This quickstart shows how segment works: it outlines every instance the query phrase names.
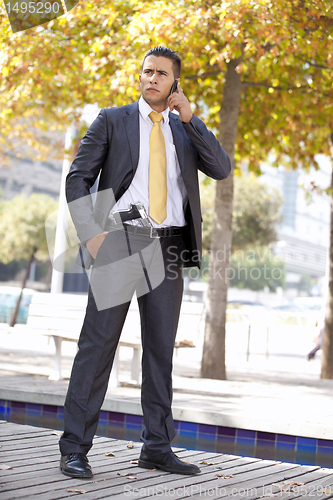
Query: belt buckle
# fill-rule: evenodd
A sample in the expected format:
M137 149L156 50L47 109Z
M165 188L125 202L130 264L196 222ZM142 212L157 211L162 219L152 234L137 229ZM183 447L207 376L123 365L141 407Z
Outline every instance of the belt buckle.
M152 226L153 227L148 228L150 229L150 233L149 234L150 238L160 238L160 237L157 232L157 229L156 228ZM155 235L153 235L153 231L155 231Z

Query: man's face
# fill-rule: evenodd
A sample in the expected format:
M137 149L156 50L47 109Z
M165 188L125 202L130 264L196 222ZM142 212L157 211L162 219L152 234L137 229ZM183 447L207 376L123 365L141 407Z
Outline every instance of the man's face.
M139 76L142 95L145 100L155 111L160 112L167 108L167 99L170 93L171 88L174 81L173 64L172 60L163 57L151 56L147 57L144 63L141 76L140 74Z

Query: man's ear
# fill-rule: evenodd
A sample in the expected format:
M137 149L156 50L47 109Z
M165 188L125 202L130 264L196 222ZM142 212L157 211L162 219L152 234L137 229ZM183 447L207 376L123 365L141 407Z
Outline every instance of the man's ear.
M141 85L141 74L139 74L139 81Z

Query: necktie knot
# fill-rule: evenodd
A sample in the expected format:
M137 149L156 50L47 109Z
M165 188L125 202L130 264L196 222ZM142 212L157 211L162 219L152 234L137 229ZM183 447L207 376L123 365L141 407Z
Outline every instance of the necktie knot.
M151 112L149 115L149 116L153 122L154 123L160 123L163 119L163 115L159 113L155 112Z

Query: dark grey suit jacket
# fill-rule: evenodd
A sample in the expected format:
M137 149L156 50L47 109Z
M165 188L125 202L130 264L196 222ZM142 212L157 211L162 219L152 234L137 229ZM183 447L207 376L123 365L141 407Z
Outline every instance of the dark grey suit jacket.
M83 244L84 267L89 267L93 260L85 247L84 243L104 230L106 219L112 207L128 188L134 176L139 160L139 111L138 102L116 108L103 108L92 124L82 140L77 154L71 166L66 181L66 195L72 217L80 240ZM184 238L187 251L185 266L200 266L202 245L201 226L202 222L200 204L198 176L198 169L214 179L221 180L229 175L231 167L229 158L215 137L195 115L188 124L183 124L176 114L170 112L169 119L180 168L188 194L188 202L185 215L187 223ZM97 200L93 207L90 195L90 190L100 173ZM112 190L114 196L103 196L104 190Z

